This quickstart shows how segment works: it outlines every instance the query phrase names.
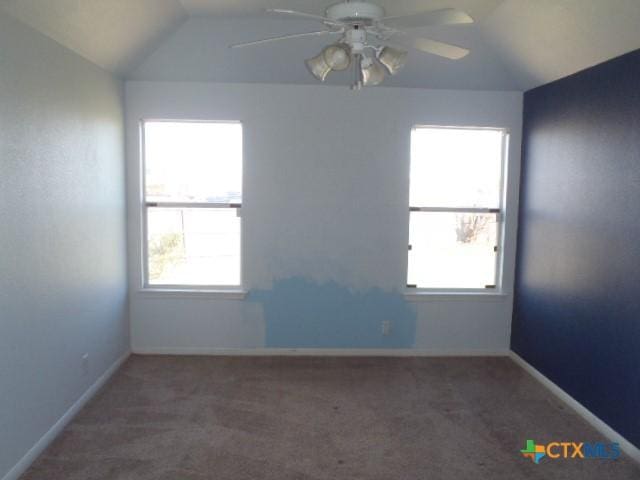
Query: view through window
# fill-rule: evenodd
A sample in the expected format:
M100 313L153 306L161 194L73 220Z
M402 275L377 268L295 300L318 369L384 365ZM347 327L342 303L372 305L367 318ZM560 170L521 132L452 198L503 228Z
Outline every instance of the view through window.
M496 287L500 235L503 161L503 150L505 146L505 134L502 130L434 127L417 127L412 130L411 145L409 256L408 261L408 286L429 289L484 289Z
M150 286L239 286L241 281L241 223L239 212L242 202L242 128L240 123L169 121L144 121L143 126L144 182L143 216L145 224L146 284Z

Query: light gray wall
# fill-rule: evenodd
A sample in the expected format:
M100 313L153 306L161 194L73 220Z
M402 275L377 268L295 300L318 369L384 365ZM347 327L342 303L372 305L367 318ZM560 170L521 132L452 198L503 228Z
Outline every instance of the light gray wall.
M126 82L126 114L129 204L130 296L133 350L141 352L206 352L229 348L242 349L269 347L362 348L410 348L438 352L505 352L508 348L516 232L522 98L518 92L486 92L375 88L353 93L346 87L188 83ZM248 297L241 300L194 294L161 294L141 292L139 123L142 118L241 120L244 131L243 275ZM506 239L504 297L432 298L420 303L407 302L403 296L406 279L408 230L409 138L412 125L420 124L507 127L511 132ZM393 323L391 337L382 338L378 318L383 314Z
M97 67L15 20L0 14L0 238L0 479L4 476L98 378L128 350L122 111L122 85ZM81 358L84 353L89 353L88 371L83 368Z

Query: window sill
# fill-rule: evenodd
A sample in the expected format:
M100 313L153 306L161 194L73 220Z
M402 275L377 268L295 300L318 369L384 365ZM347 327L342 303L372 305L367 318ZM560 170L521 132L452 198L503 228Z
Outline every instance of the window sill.
M461 292L424 291L423 291L415 291L411 292L405 292L404 295L406 300L412 302L448 301L476 301L499 302L505 301L509 296L509 294L501 292L475 292L471 291Z
M144 288L137 291L138 295L145 298L187 298L210 299L218 299L241 300L246 297L247 291L239 289L187 289L165 288Z

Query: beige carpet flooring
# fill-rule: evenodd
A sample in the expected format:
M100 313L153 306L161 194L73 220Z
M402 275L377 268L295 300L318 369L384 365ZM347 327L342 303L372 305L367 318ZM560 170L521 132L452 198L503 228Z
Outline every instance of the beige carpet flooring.
M640 479L640 467L624 456L616 460L553 460L545 457L537 466L519 454L528 438L538 441L602 441L606 440L508 358L273 358L132 356L118 373L25 474L22 480L239 480L276 479L353 480L576 479L585 480Z

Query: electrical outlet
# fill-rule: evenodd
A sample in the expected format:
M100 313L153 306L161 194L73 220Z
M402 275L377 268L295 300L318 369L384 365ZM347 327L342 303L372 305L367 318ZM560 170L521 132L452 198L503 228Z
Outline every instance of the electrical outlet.
M382 321L381 325L382 335L387 336L390 334L391 330L391 321L387 320L383 321Z
M86 375L89 373L89 355L90 354L86 353L82 355L81 359L83 374Z

